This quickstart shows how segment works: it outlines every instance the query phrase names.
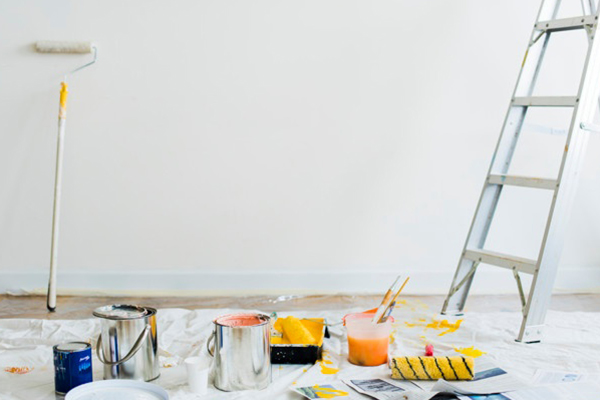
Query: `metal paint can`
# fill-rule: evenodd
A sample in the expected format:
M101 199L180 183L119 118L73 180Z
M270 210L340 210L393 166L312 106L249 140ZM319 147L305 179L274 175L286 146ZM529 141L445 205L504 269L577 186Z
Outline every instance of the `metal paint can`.
M71 342L55 345L53 348L55 376L55 392L60 395L64 395L70 390L80 385L94 381L93 380L92 359L91 344L83 342Z
M151 381L159 377L158 346L156 316L157 310L153 308L130 305L108 305L94 310L93 315L100 318L101 331L97 341L96 350L98 358L104 365L104 379L130 379Z
M225 391L248 390L261 390L267 388L271 381L270 338L270 318L262 314L232 314L218 317L214 321L214 330L207 343L208 352L214 357L213 367L215 388ZM214 340L214 349L211 348L211 344Z

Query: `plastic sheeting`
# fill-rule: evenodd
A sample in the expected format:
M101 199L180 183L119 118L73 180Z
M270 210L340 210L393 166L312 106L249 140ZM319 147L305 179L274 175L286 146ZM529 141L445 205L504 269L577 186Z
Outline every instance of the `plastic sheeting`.
M423 355L425 344L433 344L437 354L451 354L457 349L472 348L484 352L502 367L527 379L538 369L553 369L593 373L600 373L600 313L568 312L549 312L544 342L537 344L525 344L514 342L521 319L520 313L470 313L459 319L433 314L424 306L409 304L400 305L394 313L396 319L390 355ZM52 345L68 341L95 341L99 332L99 323L94 319L66 320L0 319L0 399L55 399L53 377ZM220 315L241 310L223 309L202 310L160 309L157 315L161 377L153 382L168 390L172 399L197 399L187 389L185 368L182 361L187 357L200 355L207 358L205 343L212 330L212 319ZM297 399L302 398L288 389L293 385L306 386L341 379L364 377L389 377L389 369L385 366L365 368L347 363L347 344L344 328L340 325L330 327L331 337L324 342L325 361L312 365L273 366L273 383L265 391L224 393L211 386L206 399ZM292 312L297 317L324 317L331 323L338 323L347 312L363 311L356 309L346 310ZM93 365L95 380L102 379L102 365L94 354ZM29 373L19 374L6 371L12 367L25 367L31 369ZM289 315L280 311L279 316Z

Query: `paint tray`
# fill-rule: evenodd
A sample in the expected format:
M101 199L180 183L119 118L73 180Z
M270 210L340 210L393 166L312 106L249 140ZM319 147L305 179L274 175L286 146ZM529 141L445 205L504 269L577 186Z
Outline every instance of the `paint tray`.
M271 343L271 364L313 364L318 360L322 358L323 342L324 338L329 337L329 333L326 326L326 320L322 318L316 318L301 320L302 324L317 338L318 345L298 344L291 344Z

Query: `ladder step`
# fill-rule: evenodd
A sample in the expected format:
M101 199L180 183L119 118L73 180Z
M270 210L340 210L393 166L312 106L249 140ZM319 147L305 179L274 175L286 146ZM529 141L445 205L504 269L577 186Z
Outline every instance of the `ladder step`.
M513 256L487 250L479 249L467 249L462 258L480 262L485 264L489 264L509 269L515 269L520 272L531 274L534 274L536 267L536 261L529 259Z
M573 107L577 102L577 97L573 96L530 96L526 97L515 97L512 101L512 106L527 106L550 107Z
M531 188L548 189L552 190L556 189L557 185L557 180L551 179L532 177L498 174L499 175L493 174L489 176L488 181L490 184L501 185L508 185L526 187Z
M597 17L593 15L589 15L587 16L583 16L552 20L545 21L541 21L535 24L535 29L540 31L553 32L566 31L571 30L582 29L586 26L594 25L597 21Z

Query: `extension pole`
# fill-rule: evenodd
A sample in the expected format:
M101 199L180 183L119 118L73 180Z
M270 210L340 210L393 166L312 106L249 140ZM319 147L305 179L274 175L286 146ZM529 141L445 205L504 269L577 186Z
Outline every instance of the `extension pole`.
M47 307L50 312L55 311L57 299L57 272L58 250L60 211L62 175L64 140L66 124L66 111L68 88L66 82L61 82L58 127L57 150L55 176L54 197L52 224L51 253L50 266L50 273L47 297Z

